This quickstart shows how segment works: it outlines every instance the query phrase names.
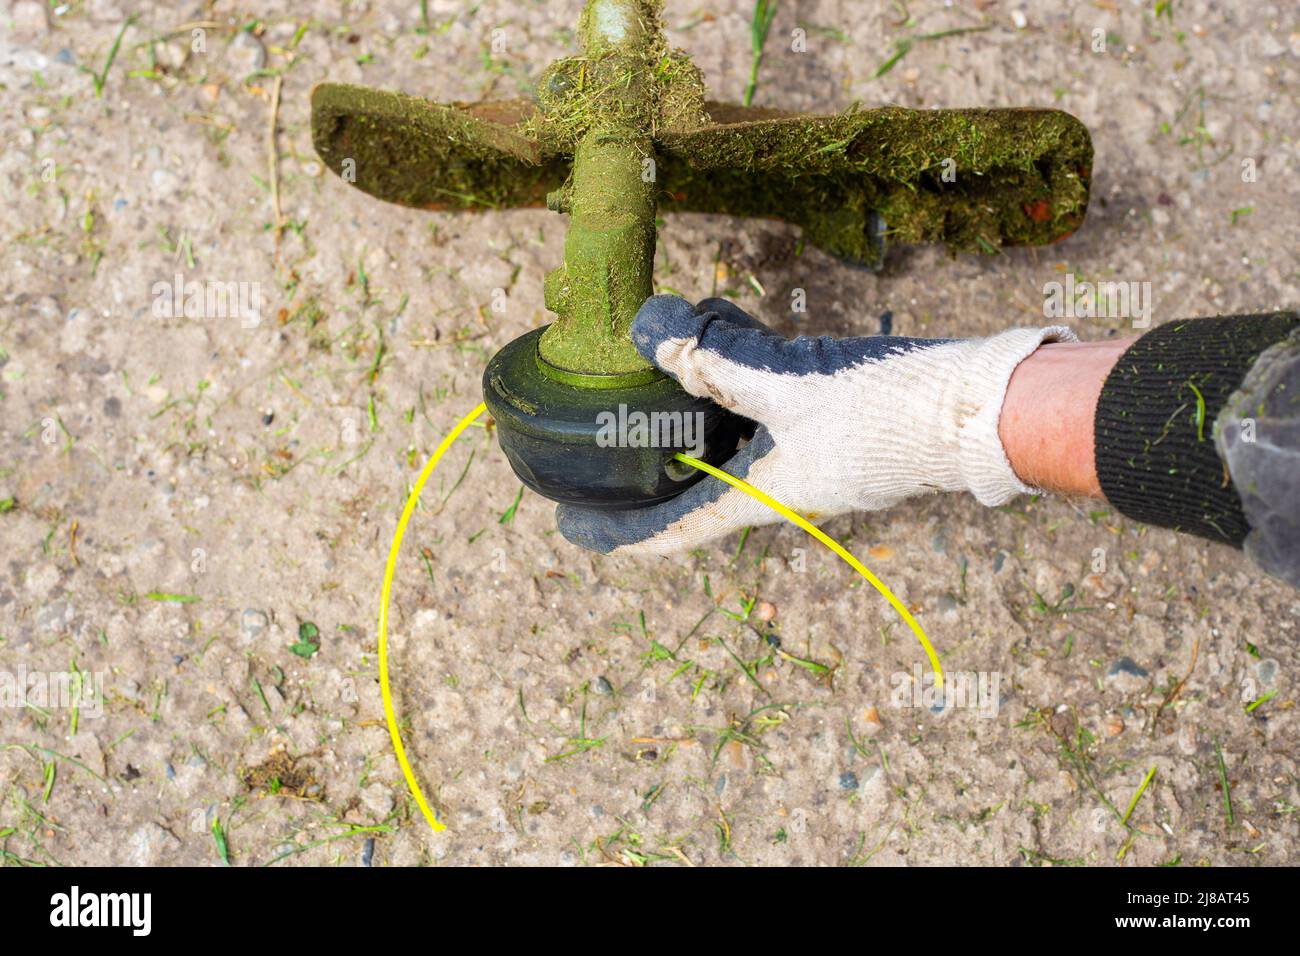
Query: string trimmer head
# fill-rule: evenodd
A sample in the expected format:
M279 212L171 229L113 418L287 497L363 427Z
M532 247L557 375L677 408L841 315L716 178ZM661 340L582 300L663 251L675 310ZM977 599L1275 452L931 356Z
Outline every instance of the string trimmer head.
M658 211L692 211L778 219L801 226L805 240L846 261L878 269L887 240L905 243L942 242L954 251L995 252L1000 246L1044 244L1068 236L1082 221L1088 200L1091 148L1088 132L1074 116L1047 109L910 110L891 107L815 116L708 102L700 72L685 53L666 47L657 0L589 0L578 25L583 55L556 60L542 75L535 100L442 105L406 95L325 83L313 90L313 140L327 166L370 195L403 205L438 210L492 210L543 205L570 216L564 264L546 276L545 303L557 320L508 344L488 365L483 379L485 400L498 425L499 441L521 481L554 500L604 507L634 507L670 498L701 476L672 462L673 453L687 448L671 429L650 441L608 441L610 414L622 423L658 413L663 423L701 414L705 461L720 463L733 454L745 424L713 404L687 395L635 351L629 324L650 293Z

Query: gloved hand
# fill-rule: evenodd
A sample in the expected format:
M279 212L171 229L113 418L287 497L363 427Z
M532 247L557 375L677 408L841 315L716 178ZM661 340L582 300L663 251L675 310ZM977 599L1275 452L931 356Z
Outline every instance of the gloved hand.
M885 508L921 492L968 490L987 506L1033 490L1016 478L998 437L998 421L1007 384L1016 365L1045 341L1075 341L1069 328L1013 329L987 339L949 340L881 336L840 339L825 337L782 338L724 299L706 299L695 308L678 296L660 295L647 299L633 322L632 337L640 353L678 381L690 394L711 397L724 407L759 423L752 440L722 467L815 521L852 510ZM690 549L709 539L755 525L782 520L772 510L710 475L673 500L639 510L611 512L564 505L557 509L558 530L571 542L601 553L665 554Z

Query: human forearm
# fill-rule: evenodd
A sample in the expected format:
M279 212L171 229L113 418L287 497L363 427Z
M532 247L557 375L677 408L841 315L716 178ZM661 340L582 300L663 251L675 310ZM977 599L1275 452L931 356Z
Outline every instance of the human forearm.
M1094 342L1061 342L1045 344L1018 365L1009 381L999 421L999 437L1012 468L1024 483L1050 491L1101 498L1094 457L1094 418L1099 395L1110 371L1135 338Z
M1127 518L1243 547L1263 568L1300 586L1300 452L1295 437L1300 431L1300 316L1282 312L1172 321L1137 338L1091 343L1047 343L1023 360L1010 377L999 420L999 437L1011 468L1024 484L1050 491L1104 498Z

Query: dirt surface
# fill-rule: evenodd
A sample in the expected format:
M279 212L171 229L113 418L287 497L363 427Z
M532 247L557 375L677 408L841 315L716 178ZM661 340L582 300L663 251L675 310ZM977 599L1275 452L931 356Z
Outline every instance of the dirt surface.
M0 0L3 155L0 159L0 657L5 672L103 678L103 713L86 698L0 709L0 844L5 862L144 864L636 864L1277 864L1297 862L1296 648L1300 598L1228 549L1134 525L1096 503L1029 499L985 510L967 496L934 497L828 524L917 612L949 669L983 678L988 707L933 708L911 690L925 657L888 606L794 527L769 527L674 560L610 560L573 549L555 533L551 504L523 493L487 429L473 428L433 475L398 565L392 615L395 694L414 765L450 829L434 837L409 798L385 728L376 671L376 618L383 563L408 489L437 442L478 400L479 374L492 351L543 321L541 277L561 260L564 219L543 209L454 216L383 206L324 171L310 148L308 91L327 77L449 100L525 96L549 60L570 52L579 2L428 2L426 30L418 2L160 4L97 0L60 5ZM781 3L754 105L824 111L851 105L1063 107L1087 123L1096 145L1092 205L1081 231L1056 247L953 259L937 248L893 249L883 274L855 271L798 244L791 226L699 216L670 217L662 226L656 285L697 299L718 290L786 333L873 334L888 311L896 335L967 336L1041 322L1044 285L1064 275L1152 282L1155 319L1300 306L1297 68L1300 22L1289 5L1251 2L1098 3L826 3ZM750 2L668 3L669 40L695 56L716 99L740 100L749 73ZM169 315L155 284L182 281L260 284L261 317ZM1128 333L1126 319L1074 320L1084 339ZM130 14L119 52L96 95L97 76ZM907 37L918 37L887 73L875 76ZM790 313L793 289L806 290L807 314ZM793 29L806 29L807 52L790 50Z

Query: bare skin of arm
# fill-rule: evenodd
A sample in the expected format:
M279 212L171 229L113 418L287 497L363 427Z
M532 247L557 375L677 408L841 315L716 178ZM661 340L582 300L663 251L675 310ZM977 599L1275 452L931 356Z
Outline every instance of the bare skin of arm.
M1044 344L1015 368L1008 385L999 421L999 437L1012 468L1024 483L1059 493L1101 498L1102 494L1095 467L1094 446L1094 417L1102 386L1111 370L1135 338L1094 342Z

